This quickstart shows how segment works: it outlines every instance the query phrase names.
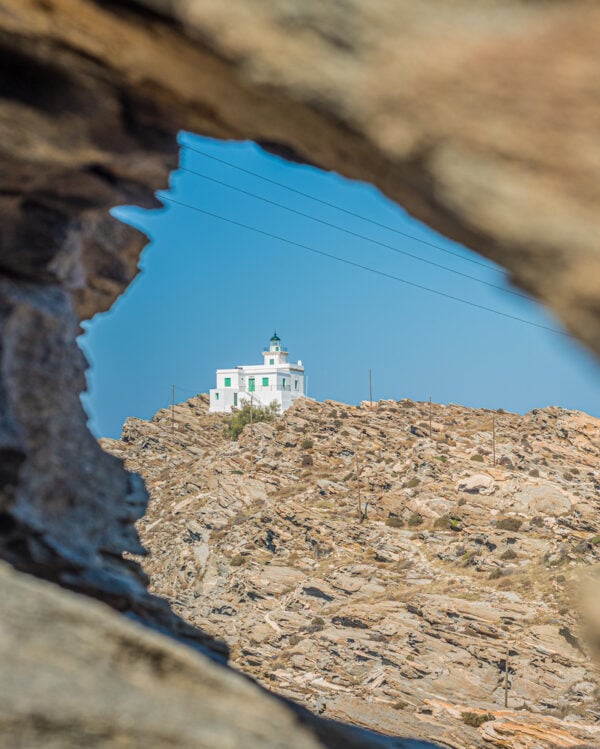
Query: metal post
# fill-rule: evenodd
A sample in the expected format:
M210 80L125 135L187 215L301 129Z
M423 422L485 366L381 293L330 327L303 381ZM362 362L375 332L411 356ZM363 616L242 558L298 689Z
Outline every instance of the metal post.
M508 708L508 702L509 680L509 648L508 644L506 649L505 666L504 691L504 704L505 708Z
M372 371L373 370L369 369L369 382L370 402L370 408L372 411L373 407L373 400L372 379Z
M175 410L175 387L176 386L172 385L172 402L171 407L172 425L171 433L172 431L172 437L174 437L175 423L175 418L174 414Z
M429 402L429 437L431 440L432 436L432 399L430 395Z
M356 477L357 483L357 493L358 511L358 515L359 519L362 518L361 498L360 479L360 469L358 455L358 448L355 454Z

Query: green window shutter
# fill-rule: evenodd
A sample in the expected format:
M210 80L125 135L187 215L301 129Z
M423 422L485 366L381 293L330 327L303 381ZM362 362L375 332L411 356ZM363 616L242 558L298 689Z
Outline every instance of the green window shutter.
M282 380L282 386L284 390L286 386L286 380L284 377Z
M234 392L234 406L237 406L238 404L238 393L236 392Z
M278 347L277 345L275 348L276 351L279 351L280 349L279 345Z
M219 393L217 393L219 392L215 393L215 400L219 400Z
M294 387L295 385L295 390L298 390L298 380L295 380Z
M225 377L225 387L231 387L231 377Z
M268 387L269 385L269 378L267 377L263 377L262 380L262 386L264 387Z
M274 359L270 359L269 362L270 365L274 365Z
M250 392L254 392L255 390L255 379L254 377L250 377L248 381L248 389Z

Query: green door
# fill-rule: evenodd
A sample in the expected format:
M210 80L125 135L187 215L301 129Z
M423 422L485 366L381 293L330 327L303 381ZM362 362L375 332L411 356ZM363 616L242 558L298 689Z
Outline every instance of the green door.
M237 407L238 403L238 393L236 392L234 392L234 407Z
M248 388L249 392L254 392L255 390L255 378L251 377L248 381Z

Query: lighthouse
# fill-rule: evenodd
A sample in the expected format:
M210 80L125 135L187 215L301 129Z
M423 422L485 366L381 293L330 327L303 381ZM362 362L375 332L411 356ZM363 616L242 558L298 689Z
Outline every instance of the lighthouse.
M263 363L255 365L240 365L231 369L217 369L216 374L216 387L210 390L210 412L228 412L249 402L258 405L267 406L274 402L278 404L281 412L285 411L295 400L305 396L305 378L304 367L301 360L296 363L289 362L289 352L282 344L280 337L275 332L262 352Z

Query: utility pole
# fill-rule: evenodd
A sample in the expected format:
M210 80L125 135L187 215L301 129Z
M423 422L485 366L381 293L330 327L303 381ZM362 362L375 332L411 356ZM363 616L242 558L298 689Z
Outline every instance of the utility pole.
M253 396L254 395L250 394L250 432L252 436L253 434Z
M429 437L431 440L432 436L432 399L430 395L429 402Z
M373 370L369 369L369 382L370 402L370 408L372 411L373 407L373 399L372 378L372 371Z
M176 386L172 385L172 395L171 412L172 420L171 429L172 437L174 437L175 421L175 415L174 417L175 409L175 387Z
M362 523L362 508L361 497L360 474L359 453L359 449L362 444L362 434L361 432L360 440L357 446L355 454L355 466L356 472L357 492L358 514L359 519Z
M504 704L505 708L508 708L508 702L509 680L509 648L508 644L506 648L505 667L504 690Z
M493 446L493 465L496 466L496 415L494 412L493 416L492 431L493 443L492 448Z

